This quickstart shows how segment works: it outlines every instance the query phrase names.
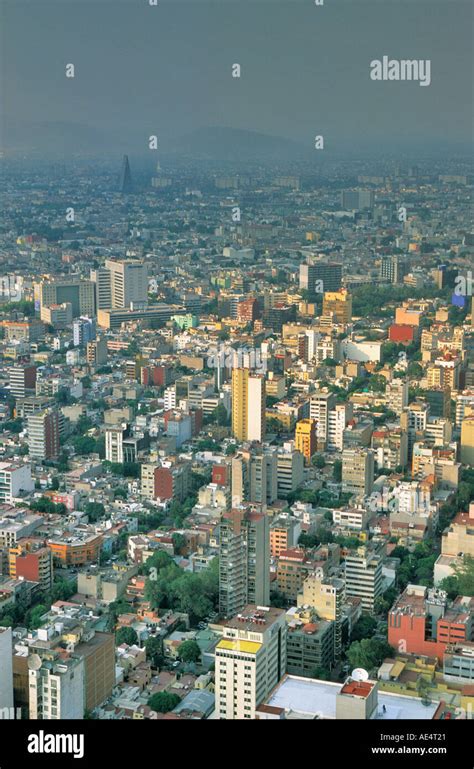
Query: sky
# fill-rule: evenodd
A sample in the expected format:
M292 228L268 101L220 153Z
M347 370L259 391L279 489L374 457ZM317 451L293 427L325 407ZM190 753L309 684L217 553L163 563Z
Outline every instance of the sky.
M0 35L0 147L5 151L54 149L55 144L91 152L117 148L134 152L147 151L148 137L155 134L164 152L179 144L180 138L209 126L221 126L279 136L312 148L315 135L323 135L326 148L350 152L364 146L388 151L399 146L430 147L448 151L472 142L473 117L472 4L463 0L325 0L321 7L312 0L159 0L155 8L146 0L1 0ZM370 62L385 55L395 59L431 60L431 86L422 88L417 82L377 82L370 79ZM74 63L75 78L66 78L65 70L68 63ZM241 78L232 78L232 64L241 64Z

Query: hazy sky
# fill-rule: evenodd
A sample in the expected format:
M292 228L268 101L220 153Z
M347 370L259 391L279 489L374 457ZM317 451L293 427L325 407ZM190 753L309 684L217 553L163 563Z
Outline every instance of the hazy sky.
M222 126L259 131L296 140L311 148L315 134L323 134L326 146L355 147L368 142L388 148L400 144L468 143L472 138L472 5L462 0L370 0L324 0L323 8L308 0L158 0L158 7L150 7L148 0L2 0L0 76L3 148L40 147L55 135L45 124L69 124L72 143L80 134L91 148L124 143L136 152L155 133L166 148L175 138L206 126ZM370 79L370 61L385 56L397 59L431 59L431 86L422 88L417 82L375 82ZM67 63L75 64L75 79L64 76ZM233 63L241 64L241 79L230 76Z

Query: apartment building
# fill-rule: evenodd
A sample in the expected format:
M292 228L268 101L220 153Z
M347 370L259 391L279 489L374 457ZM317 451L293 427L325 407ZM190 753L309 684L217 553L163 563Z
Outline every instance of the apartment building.
M222 516L219 526L219 610L223 616L232 617L250 602L265 605L269 603L270 581L269 522L266 515L253 512L249 509L240 507L233 509Z
M219 718L227 720L254 719L256 709L267 697L283 676L286 669L286 648L287 628L284 610L266 606L246 605L240 613L224 625L221 639L215 648L215 681L216 713Z
M372 551L365 547L362 547L347 554L345 560L345 575L346 595L359 598L361 599L363 611L373 614L376 600L383 592L383 579L382 568L383 560L382 556Z

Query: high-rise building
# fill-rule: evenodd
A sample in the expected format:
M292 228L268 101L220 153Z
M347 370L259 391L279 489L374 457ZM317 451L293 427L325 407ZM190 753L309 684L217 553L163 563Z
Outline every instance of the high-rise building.
M94 319L82 317L73 322L73 340L74 346L84 346L89 342L94 340L96 336L96 323Z
M334 622L334 651L336 659L340 657L342 650L343 607L346 599L345 580L335 577L324 577L315 572L306 578L303 584L302 591L298 596L298 606L308 606L314 608L318 616L322 619Z
M389 410L394 411L399 416L408 405L409 395L409 387L408 380L397 378L387 384L386 389L386 404Z
M73 319L82 316L92 317L96 314L95 305L95 284L90 280L84 280L77 276L69 276L71 277L51 278L47 278L34 285L35 301L40 312L42 307L49 307L52 305L59 305L67 303L71 303Z
M104 337L99 339L96 339L87 343L86 348L86 359L89 366L96 367L106 364L108 355L107 341Z
M47 592L51 590L53 583L53 563L52 552L49 547L40 546L33 540L21 540L9 549L9 571L10 577L15 579L22 578L26 580L39 583L42 591Z
M111 309L120 309L133 307L136 309L146 306L148 301L148 280L147 267L144 262L136 260L122 260L118 261L110 260L106 260L105 267L110 271L111 299Z
M273 504L277 498L277 455L275 449L256 449L252 448L238 453L231 461L231 490L233 507L249 502L262 505Z
M310 401L310 418L316 420L317 424L317 430L318 446L325 447L328 438L329 416L330 412L334 409L336 402L336 397L334 393L319 390L312 395Z
M357 447L355 448L345 448L342 453L342 489L344 493L350 493L362 496L370 495L373 489L374 477L374 454L372 450Z
M34 458L43 460L46 459L56 459L59 457L60 443L60 426L59 413L55 410L49 409L42 412L31 414L27 419L29 455Z
M101 267L90 272L90 278L94 285L95 301L97 311L102 310L108 310L112 308L111 287L111 275L110 270L105 267Z
M308 466L311 463L311 459L317 448L317 425L316 420L309 418L297 421L295 433L295 449L304 455L305 462Z
M121 193L130 193L133 188L132 179L128 155L123 156L120 178L119 189Z
M24 398L30 390L34 394L36 383L36 375L37 373L36 366L32 365L22 365L18 366L13 366L8 369L10 392L16 398Z
M279 498L284 498L290 493L298 488L303 483L304 475L304 457L300 452L295 450L293 442L288 442L278 449L277 458L277 490Z
M323 302L323 315L328 316L332 313L337 323L345 325L351 322L352 318L352 295L345 289L341 289L340 291L334 292L325 292Z
M342 265L336 263L317 262L313 263L304 263L300 265L299 280L299 288L305 290L312 296L318 294L322 294L327 291L338 291L342 285Z
M474 466L474 414L469 415L464 418L461 425L461 448L460 459L463 464Z
M83 719L85 706L84 660L80 657L72 655L63 658L57 653L50 653L43 658L36 654L30 654L28 659L29 697L29 717L33 720Z
M345 583L346 595L356 597L361 600L363 611L373 614L376 600L383 592L383 579L382 566L383 560L381 555L370 550L366 547L360 547L357 551L353 551L346 555L345 562Z
M265 435L265 380L263 376L250 373L249 369L234 369L232 371L232 435L241 441L254 441L263 442Z
M219 526L219 611L223 616L232 617L250 602L261 605L269 604L270 577L269 521L267 516L241 507L233 509L222 517Z
M21 491L28 493L34 490L34 481L31 474L31 465L10 461L0 462L0 504L12 504L13 500L20 495Z
M105 432L105 442L106 460L115 463L124 463L123 435L124 431L122 427L116 427L108 427Z
M408 272L408 265L405 258L398 254L392 255L385 255L381 257L380 276L382 280L388 283L398 284L403 282L403 279Z
M341 205L344 210L355 210L357 211L369 209L373 209L374 205L374 192L371 190L361 190L343 191L341 194Z
M224 720L255 719L256 708L264 701L286 672L286 653L287 628L284 610L262 605L246 605L239 614L225 624L222 636L215 649L215 674L216 716Z
M0 713L12 712L14 704L13 696L12 645L12 629L9 627L0 627Z

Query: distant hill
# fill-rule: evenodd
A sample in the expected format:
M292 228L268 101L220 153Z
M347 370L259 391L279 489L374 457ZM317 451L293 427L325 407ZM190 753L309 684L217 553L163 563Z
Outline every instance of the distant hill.
M295 159L304 157L308 152L302 145L287 139L253 131L221 127L202 127L170 143L164 142L164 150L169 151L173 154L185 154L191 156L223 161L285 159Z

